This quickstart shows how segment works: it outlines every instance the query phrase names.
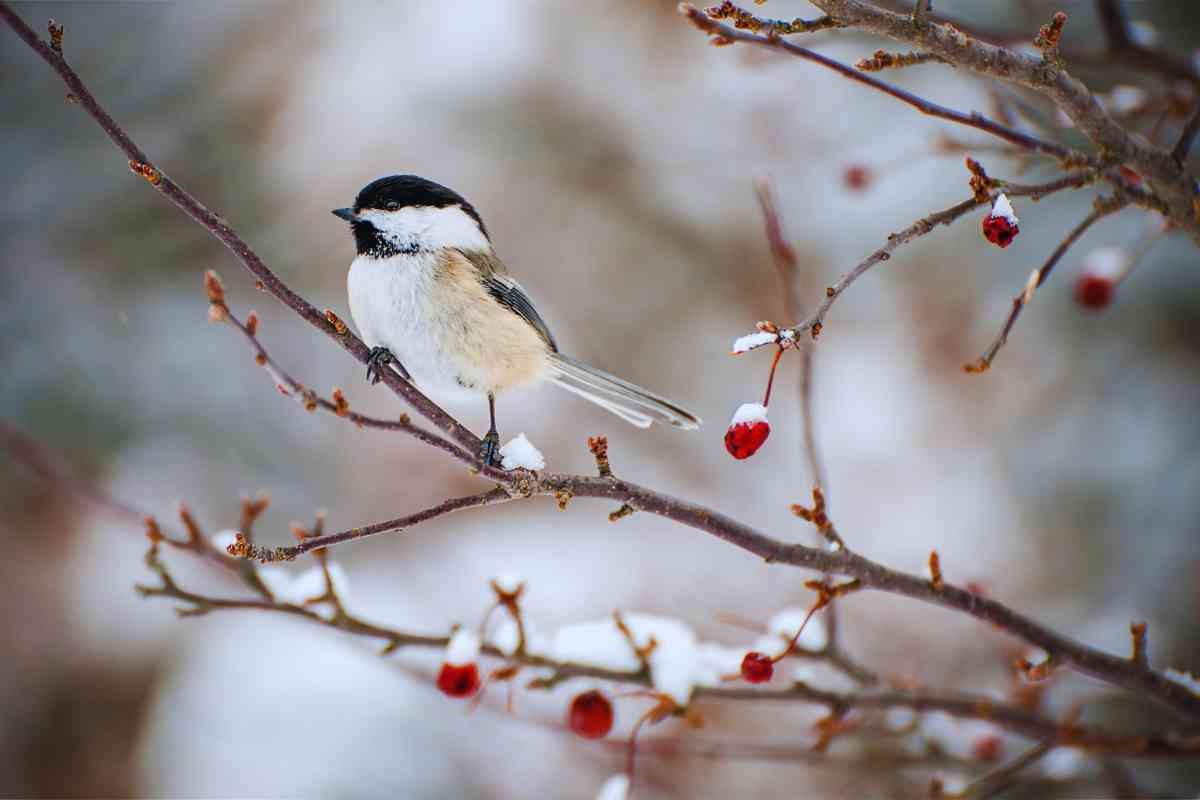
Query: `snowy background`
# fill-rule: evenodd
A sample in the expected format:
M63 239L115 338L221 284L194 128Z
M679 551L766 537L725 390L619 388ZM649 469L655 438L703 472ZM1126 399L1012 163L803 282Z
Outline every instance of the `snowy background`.
M67 58L158 165L225 217L297 292L348 317L343 283L353 243L330 209L347 205L365 182L393 172L416 172L462 191L484 216L500 254L527 288L565 351L677 400L707 421L701 432L639 431L567 394L543 387L499 402L502 438L525 432L555 471L591 471L585 437L605 432L620 476L711 505L786 540L813 541L788 504L808 499L792 357L784 359L772 406L773 435L755 458L735 463L720 441L732 410L760 398L771 355L764 349L732 359L729 344L760 319L784 320L784 299L763 238L752 180L769 175L801 266L798 291L806 304L895 230L968 196L961 156L932 153L939 131L974 145L992 175L1012 176L1020 165L989 152L993 139L947 127L813 66L740 47L713 49L664 2L20 5L19 12L38 30L50 14L66 25ZM1017 204L1022 235L1005 251L983 242L975 215L907 247L852 288L829 315L817 356L816 409L834 519L850 546L893 567L919 572L935 547L949 581L981 581L994 596L1095 646L1125 652L1130 619L1148 619L1155 665L1200 668L1200 285L1196 250L1177 240L1162 241L1104 314L1075 305L1070 287L1089 249L1136 244L1148 225L1139 211L1097 225L1027 310L991 374L968 377L960 368L986 347L1025 278L1090 206L1089 192ZM178 620L167 602L138 600L131 584L148 580L140 531L82 511L5 459L0 475L0 795L588 798L624 763L621 749L573 739L560 726L574 683L549 696L519 692L512 717L494 695L473 715L432 688L436 653L380 659L366 643L261 613ZM271 492L260 538L287 544L287 523L326 508L330 531L402 514L483 487L457 463L402 437L365 432L279 396L233 331L207 324L200 272L219 270L235 310L257 309L271 354L310 386L342 386L355 409L391 417L403 410L390 392L364 384L361 366L264 295L220 246L139 181L97 127L69 104L52 72L6 31L0 33L0 177L7 199L0 213L0 415L33 433L114 494L169 521L185 499L212 531L236 524L238 493ZM611 526L606 504L541 499L457 515L338 550L354 610L371 619L430 633L477 620L489 601L488 578L513 571L527 579L526 609L545 631L621 609L682 618L706 638L747 645L754 635L719 622L726 613L758 620L810 600L798 571L765 564L712 538L641 513ZM804 706L708 704L702 731L670 720L647 733L684 742L790 744L797 756L775 761L648 756L639 761L638 798L861 795L906 786L886 765L862 769L803 756L818 710ZM970 620L886 596L860 595L842 603L847 648L880 670L963 690L1003 691L1012 644ZM969 76L927 65L887 77L954 107L988 109L991 100ZM1180 54L1200 45L1200 14L1178 3L1133 3ZM982 0L942 5L971 19L1033 31L1051 9L1033 1L996 11ZM850 62L883 45L851 33L811 38L822 51ZM1136 774L1157 791L1177 794L1200 778L1157 765ZM1068 43L1098 43L1087 2L1068 2ZM1057 710L1100 687L1075 680L1050 700ZM1095 718L1122 721L1140 712L1100 697ZM814 16L807 4L774 0L764 14ZM452 410L477 431L487 427L484 404ZM872 174L865 191L847 189L842 175L857 164ZM618 703L618 738L645 702ZM179 564L180 576L217 592L225 587ZM1112 75L1080 71L1105 89Z

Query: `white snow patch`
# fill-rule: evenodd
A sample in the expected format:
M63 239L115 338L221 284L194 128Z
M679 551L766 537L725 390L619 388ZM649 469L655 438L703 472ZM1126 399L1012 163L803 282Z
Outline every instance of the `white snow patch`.
M1004 193L1000 193L997 197L993 205L991 212L992 216L1005 218L1011 225L1018 225L1018 219L1009 200Z
M912 709L904 707L894 707L887 710L885 714L885 726L890 730L895 731L906 730L910 728L916 719L916 714Z
M627 775L623 773L619 773L611 776L604 782L598 795L596 800L627 800L630 784L629 779Z
M758 637L752 644L750 651L758 652L773 658L777 657L783 654L787 647L788 641L777 635L769 634Z
M1113 112L1119 114L1128 113L1142 107L1148 98L1147 91L1135 86L1121 84L1114 87L1105 97L1104 105Z
M1128 258L1126 253L1121 247L1110 246L1095 249L1088 253L1084 260L1084 265L1087 272L1100 277L1112 279L1118 277L1125 268Z
M452 636L447 645L444 657L444 662L452 666L464 666L477 662L481 645L480 639L476 634L464 627L460 627Z
M1200 679L1189 672L1172 668L1166 668L1163 673L1168 679L1183 686L1196 695L1200 695Z
M761 404L757 403L745 403L736 410L730 422L731 427L742 423L749 424L767 420L767 408Z
M718 686L723 683L725 677L739 675L742 661L747 651L741 648L734 648L711 642L701 642L698 649L700 668L696 681L697 685L708 686Z
M1026 652L1024 658L1032 667L1036 667L1045 663L1049 659L1049 654L1043 649L1039 647L1034 647Z
M978 739L997 734L996 728L988 723L978 720L960 720L944 712L938 711L925 714L921 717L918 727L920 734L927 740L938 745L944 752L953 757L965 759L972 759L974 744Z
M808 614L808 609L798 608L792 608L783 610L775 614L767 623L768 630L788 641L794 636ZM828 640L827 633L824 623L819 616L815 615L808 621L796 644L804 649L814 651L821 651L826 645Z
M964 794L969 784L965 776L958 773L944 773L939 776L941 781L944 792L949 795Z
M227 548L235 543L238 532L231 529L225 529L214 534L210 537L210 541L213 547L222 553L228 555Z
M738 338L733 342L732 349L732 354L740 354L761 346L771 343L776 342L778 338L776 334L765 332L756 332L754 333L745 335Z
M623 618L637 648L645 648L652 637L657 644L649 656L651 679L656 690L669 696L681 706L688 703L694 686L711 677L711 667L703 663L694 631L684 623L668 618L641 614L626 614ZM625 636L617 627L612 618L598 621L578 623L562 627L556 632L551 649L552 658L621 671L636 671L641 663Z
M258 567L258 576L274 597L279 602L308 607L326 619L331 619L336 611L329 602L314 603L315 600L326 593L326 584L324 572L318 564L296 575L282 567L270 565ZM348 577L341 565L332 562L328 567L330 579L335 593L343 603L348 602Z
M1079 776L1087 765L1088 761L1084 753L1077 749L1071 748L1057 748L1045 755L1041 762L1041 771L1046 777L1056 780L1068 780Z
M497 623L487 637L487 641L507 656L511 656L516 653L519 642L520 632L516 623L510 618L505 618ZM532 655L549 655L551 648L551 643L546 637L527 616L523 615L523 621L525 636L525 653Z
M522 468L536 471L544 469L545 461L542 454L528 439L522 432L516 437L501 447L500 453L502 460L502 467L507 470Z

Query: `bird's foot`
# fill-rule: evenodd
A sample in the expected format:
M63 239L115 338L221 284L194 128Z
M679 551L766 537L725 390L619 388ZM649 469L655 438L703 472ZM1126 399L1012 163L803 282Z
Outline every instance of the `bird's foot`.
M393 364L397 367L400 374L407 380L411 380L411 376L401 363L395 357L387 347L372 347L369 353L367 365L367 379L369 383L376 384L381 381L383 372L388 366Z
M487 432L481 443L480 452L481 459L485 467L497 466L501 465L499 436L497 431L493 428Z

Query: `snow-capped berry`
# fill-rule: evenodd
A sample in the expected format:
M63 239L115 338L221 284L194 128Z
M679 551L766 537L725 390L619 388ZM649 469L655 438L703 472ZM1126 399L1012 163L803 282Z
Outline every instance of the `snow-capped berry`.
M480 680L477 662L480 646L480 639L474 633L464 628L459 628L451 637L447 645L442 665L437 678L437 686L446 695L457 698L470 697L480 689Z
M982 225L983 234L987 240L1002 248L1008 247L1019 233L1018 219L1006 196L1002 193L997 196L990 213L984 219Z
M767 409L764 405L756 403L746 403L738 408L731 420L724 439L727 450L736 459L744 459L753 456L769 436L770 428L767 418Z
M594 739L602 738L608 734L613 726L614 714L611 702L598 690L589 690L574 697L568 711L568 728L583 738Z
M480 679L477 665L473 663L462 665L453 665L443 662L437 678L437 686L445 694L454 698L466 698L474 695L480 689Z
M1080 276L1076 282L1074 295L1078 303L1087 308L1097 310L1108 306L1112 301L1115 290L1115 284L1111 278L1089 272Z
M741 677L749 683L765 683L773 677L774 665L772 658L763 653L751 651L744 656L741 665Z
M862 191L869 187L872 176L870 170L866 167L860 164L852 164L846 168L843 174L844 183L847 189L854 191Z

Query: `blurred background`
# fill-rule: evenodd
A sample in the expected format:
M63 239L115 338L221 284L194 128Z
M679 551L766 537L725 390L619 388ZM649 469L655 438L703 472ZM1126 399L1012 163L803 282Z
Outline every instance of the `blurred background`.
M919 216L967 198L964 147L995 175L1034 183L1055 173L997 151L997 140L940 123L812 65L741 47L713 49L666 2L146 3L17 4L18 12L38 31L51 15L66 26L65 54L101 101L166 172L223 215L296 292L349 318L343 280L354 249L344 224L330 214L376 176L413 171L468 196L567 352L672 397L707 420L701 432L639 431L567 394L541 388L499 401L502 438L526 432L555 471L591 471L585 436L606 433L619 475L718 508L779 537L811 544L813 532L788 511L812 486L802 455L796 356L784 358L772 407L773 435L754 459L734 462L720 441L732 410L761 396L771 355L728 356L730 341L764 318L785 322L787 297L768 253L752 181L769 176L800 264L795 297L808 309L835 278ZM961 371L990 342L1027 275L1089 209L1092 191L1016 203L1022 235L1004 251L981 239L978 213L904 248L853 287L831 311L816 356L816 412L834 519L850 547L896 568L919 572L935 547L949 581L976 581L998 599L1094 646L1126 653L1130 619L1149 621L1153 664L1200 670L1200 282L1197 250L1179 237L1162 237L1102 312L1081 308L1071 290L1091 251L1113 245L1134 252L1158 224L1136 209L1095 225L1028 309L988 375ZM624 768L622 749L578 740L562 730L563 708L582 680L547 693L520 692L511 716L496 692L473 714L432 687L436 652L379 658L371 644L267 613L236 612L179 620L168 600L139 600L132 585L151 581L141 529L73 502L5 455L0 469L0 794L7 796L594 797L605 777ZM0 33L0 174L7 200L0 212L0 417L26 430L111 494L170 523L185 500L211 532L237 525L239 494L271 493L259 540L287 544L289 523L326 508L330 530L391 518L482 487L461 465L402 436L365 432L279 396L234 331L207 323L201 271L217 269L236 312L259 311L263 342L301 381L323 390L343 386L354 409L389 417L404 410L388 390L365 385L362 367L265 294L217 242L141 182L45 65L7 30ZM758 620L809 601L802 572L763 563L712 538L643 514L609 525L605 504L541 499L457 515L338 549L356 614L430 634L477 621L490 600L487 578L512 571L527 579L526 610L543 630L624 609L683 618L704 637L737 645L753 638L724 615ZM806 754L819 708L729 704L706 704L701 731L670 720L646 732L674 750L640 757L637 798L895 796L923 792L932 773L964 781L988 767L952 749L979 733L929 724L899 745L916 765L889 763L891 748L849 737L820 759ZM873 669L948 688L1006 693L1018 644L968 619L889 596L862 594L841 603L845 647ZM1113 775L1158 796L1196 795L1196 765L1060 763L1032 773L1020 797L1112 794ZM1003 114L1022 108L1054 138L1081 141L1038 102L947 68L926 65L884 76L949 106ZM1181 123L1169 113L1191 89L1102 63L1077 69L1137 129L1170 141ZM1056 7L1068 11L1067 45L1095 52L1102 44L1091 2L941 2L962 21L1029 37ZM1127 3L1140 35L1187 61L1200 44L1200 6L1163 1ZM1081 678L1061 678L1044 699L1050 714L1088 697L1087 720L1148 725L1157 713ZM806 40L849 63L887 45L851 32ZM216 595L241 591L178 555L169 562L183 583ZM817 16L807 3L776 0L756 12L774 17ZM645 701L623 700L614 739L624 736ZM484 404L451 410L477 431L487 427ZM1003 737L1006 758L1022 745Z

